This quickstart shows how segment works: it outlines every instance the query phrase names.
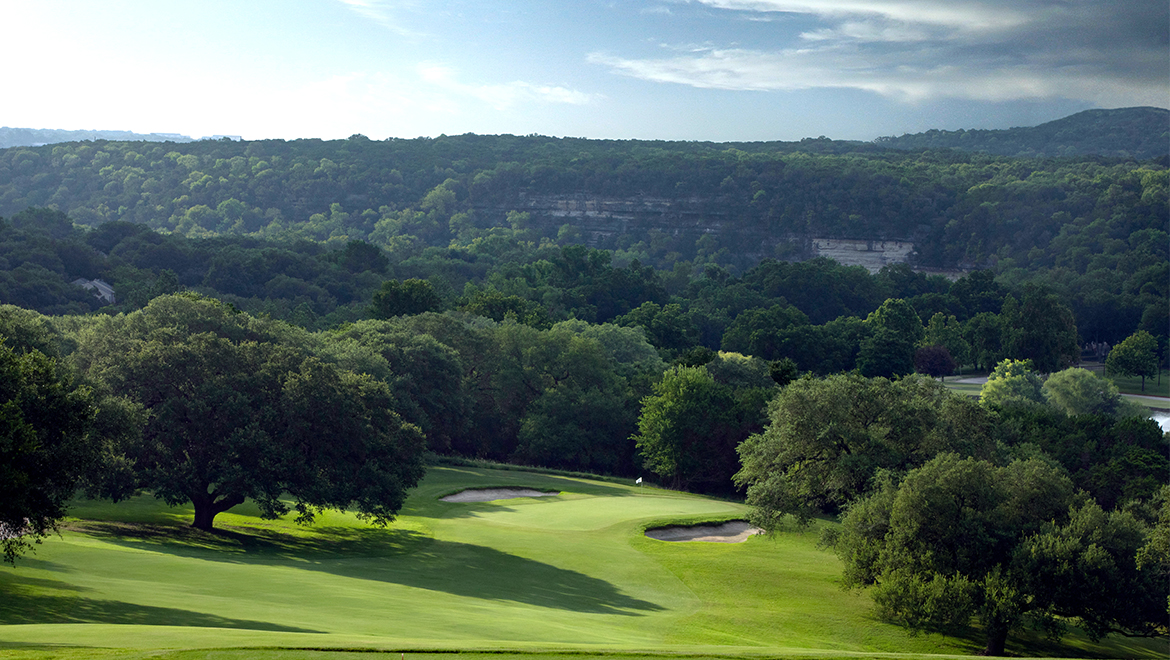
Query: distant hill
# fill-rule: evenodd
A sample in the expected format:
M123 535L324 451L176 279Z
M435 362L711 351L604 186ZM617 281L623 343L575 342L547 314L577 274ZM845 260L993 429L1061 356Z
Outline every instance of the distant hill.
M193 138L184 135L168 133L160 133L140 134L129 131L107 130L74 130L18 128L0 127L0 148L24 146L37 146L48 144L89 140L110 140L160 142L169 141L179 143L192 142Z
M1095 155L1110 157L1131 157L1139 160L1166 157L1170 152L1170 110L1152 107L1088 110L1033 127L1022 127L999 130L932 130L922 133L877 138L875 144L901 150L912 150L948 148L1006 156L1047 157Z

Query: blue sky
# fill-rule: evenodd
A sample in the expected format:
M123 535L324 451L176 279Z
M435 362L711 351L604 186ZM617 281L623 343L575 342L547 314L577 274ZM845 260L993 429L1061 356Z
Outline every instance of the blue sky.
M0 110L0 125L32 128L107 129L263 138L342 138L358 132L374 139L468 133L729 141L788 140L820 136L864 140L935 128L999 128L1034 125L1085 109L1170 104L1170 5L1163 0L734 0L495 1L425 0L32 0L0 6L0 55L6 63Z

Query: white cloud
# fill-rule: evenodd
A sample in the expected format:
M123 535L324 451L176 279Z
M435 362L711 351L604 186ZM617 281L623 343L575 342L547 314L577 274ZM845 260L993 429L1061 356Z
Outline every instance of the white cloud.
M419 67L420 78L434 87L458 96L474 98L489 105L496 110L507 110L521 104L530 102L581 105L589 104L600 98L596 95L586 93L560 86L534 84L522 81L516 81L499 84L467 84L456 79L455 72L444 66L430 64Z
M771 13L788 13L811 14L829 18L840 18L854 16L866 16L901 22L926 24L968 30L990 30L1014 27L1029 22L1029 15L1018 8L1028 3L984 0L868 0L694 0L702 4L719 9Z
M777 48L711 48L659 58L628 58L600 52L590 54L587 61L609 67L617 73L651 81L727 90L790 90L816 88L853 88L911 102L942 97L999 101L1052 98L1075 99L1113 107L1132 104L1165 106L1170 99L1170 79L1166 78L1167 24L1170 14L1166 4L1141 0L1115 0L1107 5L1091 0L954 0L949 2L916 0L692 0L714 9L736 13L736 18L802 14L818 19L823 26L806 30Z
M401 10L411 8L414 4L410 2L387 0L337 0L358 14L401 36L408 37L418 37L423 35L405 27L400 16Z
M1040 66L1025 64L987 68L925 62L906 62L897 57L878 58L853 50L794 49L781 52L764 52L736 49L710 51L698 57L679 57L656 59L624 59L601 53L589 54L588 61L608 66L623 74L654 82L682 84L700 88L747 91L786 91L817 88L848 88L868 91L907 102L916 102L942 97L995 101L1060 97L1081 99L1107 106L1116 106L1119 99L1138 105L1164 105L1167 99L1164 92L1127 79L1102 76L1094 67L1069 67L1056 71Z

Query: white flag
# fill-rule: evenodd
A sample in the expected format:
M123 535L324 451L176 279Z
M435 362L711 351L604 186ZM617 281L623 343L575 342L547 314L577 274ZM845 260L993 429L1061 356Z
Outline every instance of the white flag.
M643 480L640 476L636 481L635 483L637 484L641 484Z

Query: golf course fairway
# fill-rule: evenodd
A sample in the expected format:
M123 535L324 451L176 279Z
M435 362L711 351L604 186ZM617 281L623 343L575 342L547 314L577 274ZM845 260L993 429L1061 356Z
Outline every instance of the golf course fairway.
M741 504L651 488L530 472L433 466L396 521L384 529L368 526L347 513L325 513L309 528L288 520L265 521L247 504L217 517L214 535L192 529L190 508L171 508L145 495L119 504L77 500L60 536L50 537L32 553L0 569L0 656L22 658L365 658L345 651L387 651L417 659L448 651L483 652L493 659L674 656L707 657L869 657L922 655L969 656L980 648L982 639L912 634L874 618L869 594L839 588L841 565L833 554L817 547L818 529L752 537L741 543L665 542L645 537L646 527L742 519L747 509ZM1008 648L1019 654L1100 657L1158 657L1157 642L1108 638L1098 646L1073 634L1059 647L1037 638L1011 639ZM464 488L529 487L559 495L464 503L441 502L439 498Z

